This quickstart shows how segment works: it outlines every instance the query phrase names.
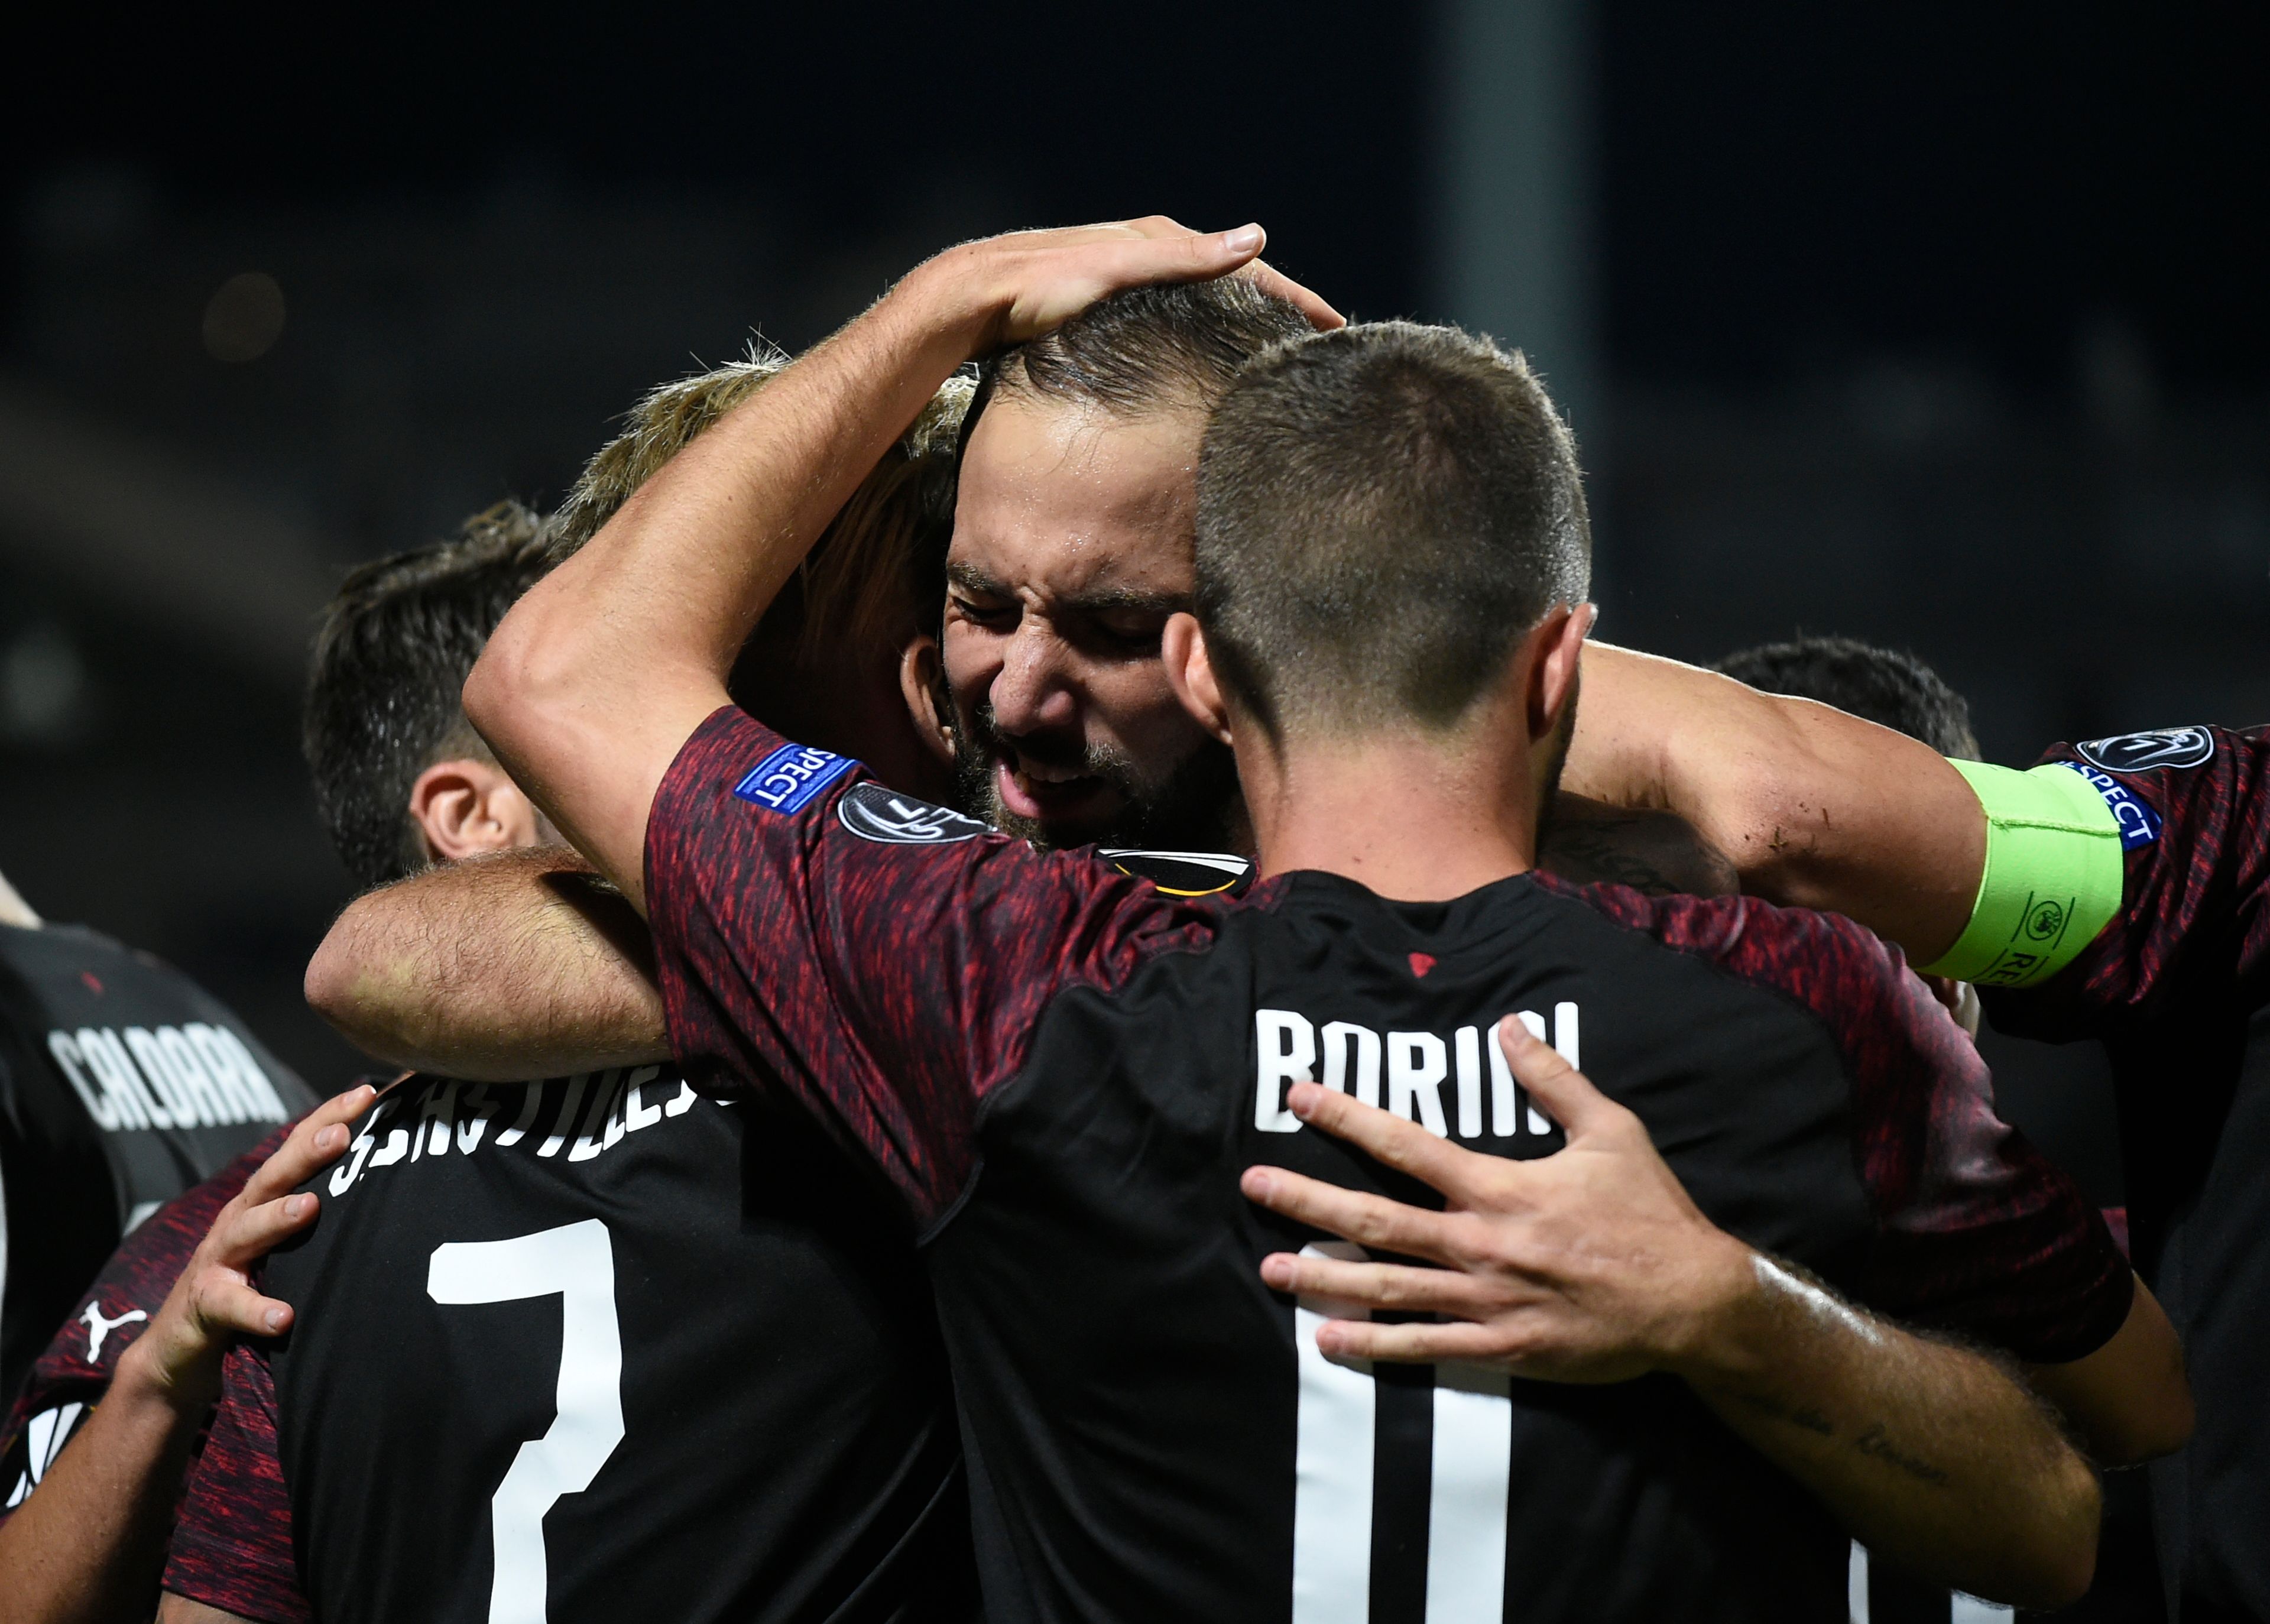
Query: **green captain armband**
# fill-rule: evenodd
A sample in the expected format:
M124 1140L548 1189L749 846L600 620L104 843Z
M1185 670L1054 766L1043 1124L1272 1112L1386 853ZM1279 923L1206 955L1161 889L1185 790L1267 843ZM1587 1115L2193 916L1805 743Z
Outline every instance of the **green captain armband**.
M2087 778L2057 762L2022 771L1967 760L1949 760L1977 793L1988 821L1985 863L1972 916L1954 947L1921 972L1994 987L2019 988L2038 983L2072 962L2116 915L2122 902L2125 870L2121 838L2112 810Z

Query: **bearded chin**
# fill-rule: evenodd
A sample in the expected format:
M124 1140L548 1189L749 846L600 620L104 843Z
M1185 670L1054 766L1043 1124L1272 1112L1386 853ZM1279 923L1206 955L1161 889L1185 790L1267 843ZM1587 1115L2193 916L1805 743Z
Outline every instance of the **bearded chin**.
M1235 850L1243 824L1243 809L1234 756L1228 747L1209 738L1161 782L1143 781L1125 760L1089 760L1084 769L1119 791L1123 804L1108 825L1099 827L1056 827L1013 813L1001 803L990 718L981 717L977 727L954 726L954 767L961 809L1043 849L1081 844L1203 850Z

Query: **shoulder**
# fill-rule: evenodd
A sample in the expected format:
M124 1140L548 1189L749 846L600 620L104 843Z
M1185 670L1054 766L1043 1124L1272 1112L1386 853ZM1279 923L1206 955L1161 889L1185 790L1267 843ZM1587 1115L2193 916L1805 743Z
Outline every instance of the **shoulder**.
M2051 745L2036 765L2062 765L2078 773L2103 796L2114 814L2125 850L2133 854L2159 843L2163 834L2220 839L2232 823L2259 819L2259 790L2270 772L2270 726L2237 729L2193 723Z

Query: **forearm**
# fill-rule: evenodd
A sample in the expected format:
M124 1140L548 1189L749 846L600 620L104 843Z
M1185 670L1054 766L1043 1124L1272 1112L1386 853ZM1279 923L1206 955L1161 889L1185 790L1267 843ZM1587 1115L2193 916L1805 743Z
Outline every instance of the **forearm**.
M166 1546L193 1442L208 1405L180 1401L145 1376L130 1348L109 1391L28 1498L0 1529L0 1624L138 1624L151 1616L159 1587Z
M1784 905L1828 908L1847 914L1902 945L1917 963L1932 962L1951 945L1970 917L1984 860L1985 819L1974 792L1944 760L1922 743L1813 701L1765 695L1715 672L1595 643L1586 649L1578 721L1562 781L1565 790L1616 805L1666 809L1688 820L1703 841L1732 861L1745 891Z
M2058 1410L2093 1461L2108 1469L2135 1465L2180 1449L2192 1434L2195 1413L2180 1343L2170 1322L2148 1289L2138 1279L2124 1324L2108 1343L2082 1359L2059 1364L2025 1366L2022 1372L2029 1386Z
M1762 1257L1756 1261L1756 1288L1732 1308L1697 1358L1681 1363L1680 1374L1730 1427L1821 1497L1855 1538L1921 1576L1987 1598L2038 1608L2065 1605L2086 1590L2093 1573L2100 1502L2095 1477L2028 1391L1983 1355L1921 1339L1851 1309Z
M644 923L570 850L553 848L502 854L440 868L359 898L337 921L308 967L305 988L309 1003L357 1046L391 1064L480 1080L503 1081L665 1060L669 1050Z
M932 262L856 322L792 364L657 473L587 546L527 593L496 631L464 693L467 713L513 775L568 836L642 908L643 827L654 790L684 736L725 698L725 678L751 631L845 501L977 341L950 273Z

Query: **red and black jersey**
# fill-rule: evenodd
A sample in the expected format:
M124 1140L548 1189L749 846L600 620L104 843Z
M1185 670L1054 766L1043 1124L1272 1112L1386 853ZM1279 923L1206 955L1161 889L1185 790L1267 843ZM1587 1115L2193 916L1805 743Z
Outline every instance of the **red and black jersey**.
M2270 730L2198 727L2167 729L2054 747L2044 758L2078 769L2106 797L2122 829L2126 870L2122 912L2070 967L2036 990L1982 991L1987 1013L1999 1028L2049 1041L2103 1040L2114 1072L2130 1220L2138 1263L2184 1339L2198 1411L2196 1435L2186 1450L2151 1468L2164 1571L2181 1595L2184 1618L2270 1618Z
M1283 1109L1287 1083L1306 1077L1381 1103L1469 1147L1517 1158L1550 1154L1562 1139L1502 1067L1490 1028L1517 1016L1640 1116L1690 1193L1719 1224L1883 1311L2052 1361L2087 1354L2118 1328L2131 1300L2129 1272L2081 1195L1994 1116L1977 1052L1894 952L1844 920L1734 900L1660 899L1522 874L1446 903L1396 904L1330 873L1293 873L1233 894L1178 895L1074 854L1044 854L948 813L925 817L838 756L794 745L731 708L698 729L665 778L650 817L646 878L672 1038L686 1061L805 1109L885 1175L919 1227L956 1380L989 1616L996 1620L1643 1620L1842 1616L1848 1543L1821 1508L1665 1377L1603 1388L1516 1382L1478 1369L1343 1366L1315 1348L1318 1308L1268 1291L1257 1267L1269 1251L1330 1242L1243 1199L1239 1173L1265 1161L1357 1188L1426 1198Z
M395 1620L597 1624L646 1618L686 1621L966 1621L974 1608L967 1507L934 1316L903 1226L879 1211L840 1153L803 1121L762 1122L760 1105L701 1097L671 1069L649 1066L507 1086L412 1078L388 1091L360 1123L345 1158L309 1183L323 1207L306 1240L271 1257L261 1284L296 1309L287 1338L231 1353L222 1402L181 1512L165 1581L168 1591L267 1624Z
M36 1360L0 1431L0 1521L23 1503L108 1389L120 1357L156 1315L219 1212L289 1134L289 1125L278 1129L213 1176L157 1209L120 1244L63 1327Z
M217 1000L173 968L91 931L71 926L0 927L0 1393L12 1398L33 1361L123 1236L164 1204L197 1185L315 1103L310 1091Z

